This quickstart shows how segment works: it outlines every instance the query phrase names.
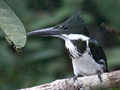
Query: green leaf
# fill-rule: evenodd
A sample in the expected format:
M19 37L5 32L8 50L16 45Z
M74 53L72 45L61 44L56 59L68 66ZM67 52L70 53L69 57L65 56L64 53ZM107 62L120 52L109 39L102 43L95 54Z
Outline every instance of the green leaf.
M15 49L18 51L22 49L22 46L23 48L26 42L26 32L24 27L21 21L20 20L15 14L9 7L7 4L6 4L1 0L0 1L0 28L4 31L6 40L12 45L14 45Z

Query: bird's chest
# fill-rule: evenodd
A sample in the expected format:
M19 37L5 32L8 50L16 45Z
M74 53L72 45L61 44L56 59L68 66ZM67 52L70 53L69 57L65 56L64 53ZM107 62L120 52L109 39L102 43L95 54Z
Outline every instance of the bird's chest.
M81 59L79 58L83 57L83 55L87 50L87 45L88 47L87 41L75 40L66 40L65 45L69 53L70 58L73 59Z
M89 54L90 53L85 52L87 53L84 53L82 57L78 59L72 59L73 69L74 67L74 73L78 74L87 75L91 75L96 73L98 69L99 71L100 67L99 64L97 64Z
M74 72L76 75L80 74L85 75L89 75L94 74L98 71L96 70L101 70L101 66L97 63L95 61L92 56L92 55L88 46L89 44L86 42L88 41L82 42L79 44L75 44L74 42L76 41L73 42L68 40L65 44L65 45L69 52L70 57L72 60L72 61Z

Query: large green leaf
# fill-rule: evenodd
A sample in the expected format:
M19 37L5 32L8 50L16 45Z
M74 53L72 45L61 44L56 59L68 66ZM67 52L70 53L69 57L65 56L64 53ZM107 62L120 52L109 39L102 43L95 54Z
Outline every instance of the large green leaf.
M0 1L0 28L4 31L5 35L5 36L7 40L10 44L13 44L16 49L17 50L21 50L22 46L23 48L26 42L26 32L24 27L21 21L20 20L15 14L9 7L7 4L6 4L1 0Z

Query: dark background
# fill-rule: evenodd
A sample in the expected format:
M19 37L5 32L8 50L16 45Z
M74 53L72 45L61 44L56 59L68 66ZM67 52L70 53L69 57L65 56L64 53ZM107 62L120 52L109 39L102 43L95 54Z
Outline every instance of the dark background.
M119 30L120 28L120 0L3 0L15 13L21 20L26 28L26 32L32 31L34 30L48 27L53 26L60 23L64 21L75 13L77 12L75 11L81 10L82 11L81 16L84 17L88 27L91 34L91 38L96 38L94 39L98 40L102 47L103 47L108 59L108 67L110 71L120 69L120 36L116 36L109 33L103 29L100 25L103 22L112 27ZM73 72L72 63L67 54L64 45L64 41L58 38L50 37L28 36L26 45L20 53L16 52L7 42L4 37L4 35L1 30L0 33L0 89L3 90L10 90L30 87L34 86L51 82L57 79L72 77L74 76Z

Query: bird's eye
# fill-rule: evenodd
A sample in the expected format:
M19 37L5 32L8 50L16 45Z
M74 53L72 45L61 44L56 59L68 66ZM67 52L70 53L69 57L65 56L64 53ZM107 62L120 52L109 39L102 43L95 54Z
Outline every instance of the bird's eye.
M68 26L66 25L63 26L64 29L68 29Z

